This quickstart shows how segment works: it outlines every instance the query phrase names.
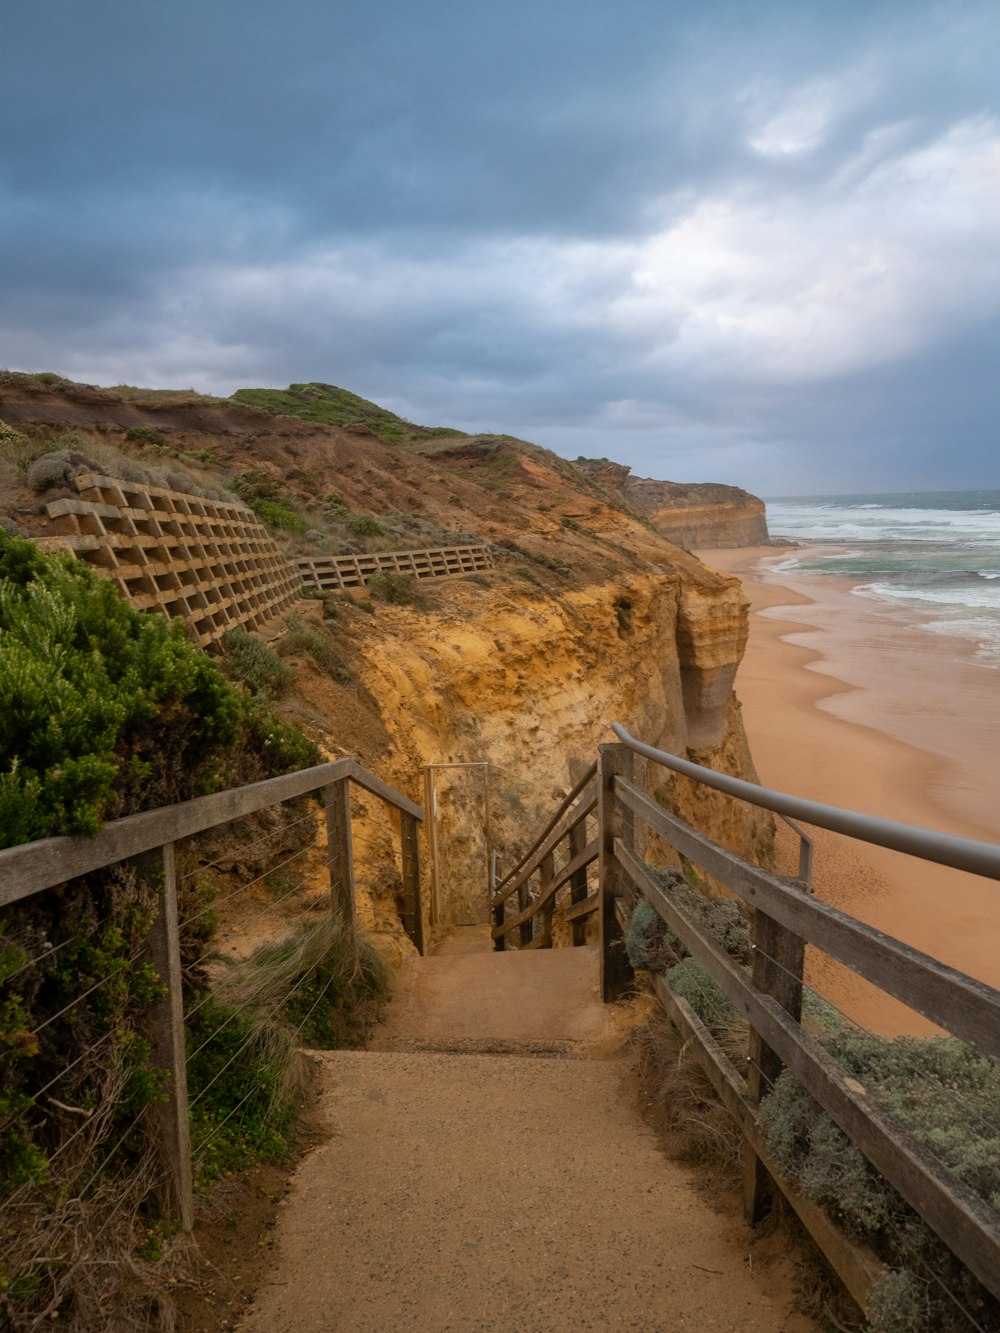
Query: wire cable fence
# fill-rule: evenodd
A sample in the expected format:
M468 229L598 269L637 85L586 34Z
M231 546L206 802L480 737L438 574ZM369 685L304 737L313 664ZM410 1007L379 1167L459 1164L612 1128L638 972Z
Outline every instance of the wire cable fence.
M377 970L356 936L349 782L398 810L410 927L420 939L422 925L417 830L423 810L351 760L340 761L116 821L92 839L53 839L0 851L0 1313L0 1326L21 1332L66 1318L75 1328L108 1327L113 1302L149 1301L143 1276L165 1239L160 1225L191 1229L194 1181L204 1187L249 1152L276 1152L294 1117L296 1047L325 1037L331 1003ZM302 802L322 791L322 807Z

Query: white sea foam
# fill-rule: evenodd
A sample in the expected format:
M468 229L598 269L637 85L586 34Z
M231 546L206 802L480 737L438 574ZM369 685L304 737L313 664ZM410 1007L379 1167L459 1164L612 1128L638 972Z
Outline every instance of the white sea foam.
M1000 611L1000 588L979 588L974 585L960 588L951 585L946 589L894 585L877 581L852 589L855 594L880 600L924 603L932 606L959 609L964 608Z
M993 668L1000 667L1000 491L944 494L819 498L814 501L777 501L767 505L770 532L813 544L850 548L833 553L802 547L776 567L776 571L807 577L818 572L848 576L860 585L853 589L860 596L893 608L921 627L943 635L974 640L980 662Z

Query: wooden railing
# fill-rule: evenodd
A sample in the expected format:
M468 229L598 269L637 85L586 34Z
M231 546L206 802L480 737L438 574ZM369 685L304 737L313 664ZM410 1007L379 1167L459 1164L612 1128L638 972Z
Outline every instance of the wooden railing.
M187 1088L175 846L181 840L309 793L323 792L331 908L353 933L355 926L354 863L351 830L350 783L370 792L398 813L400 827L404 928L419 952L424 953L418 834L423 809L351 759L346 758L268 780L124 818L105 826L95 838L56 837L0 851L0 907L8 907L51 889L63 888L70 880L146 853L159 852L162 867L157 914L148 937L148 954L163 987L163 995L152 1002L147 1014L153 1064L167 1071L166 1100L154 1108L152 1133L162 1152L164 1205L186 1231L193 1220L192 1168Z
M747 1078L741 1076L691 1006L660 977L653 977L657 995L745 1135L744 1209L751 1224L759 1219L772 1179L780 1188L863 1309L881 1268L871 1253L851 1243L826 1216L782 1177L768 1148L757 1109L762 1093L786 1067L873 1165L988 1290L1000 1298L1000 1216L845 1073L801 1023L804 945L813 945L992 1059L1000 1059L1000 992L812 897L801 883L765 871L699 833L648 796L633 772L637 756L773 811L944 864L1000 879L1000 848L885 821L790 797L720 774L646 746L616 727L623 744L600 747L597 774L600 839L600 941L602 994L607 1001L622 995L633 980L622 933L628 910L642 896L750 1025ZM682 857L721 882L751 909L752 969L741 968L685 909L670 881L644 861L646 831L659 836Z
M511 872L496 885L492 895L494 948L499 951L505 950L507 934L517 931L520 948L552 948L554 916L560 891L568 887L568 900L563 913L564 919L572 924L572 944L585 944L586 919L598 909L598 895L588 890L588 868L598 860L599 846L596 836L588 841L587 819L595 813L597 802L595 784L597 765L592 765L572 789L538 837ZM516 898L517 911L513 917L507 917L508 903Z

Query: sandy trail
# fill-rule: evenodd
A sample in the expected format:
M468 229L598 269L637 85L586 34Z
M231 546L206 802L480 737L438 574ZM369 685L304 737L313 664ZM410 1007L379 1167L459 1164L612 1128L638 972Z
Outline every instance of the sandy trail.
M791 1310L791 1289L784 1258L769 1258L767 1241L755 1242L732 1210L715 1209L696 1188L692 1171L666 1158L635 1108L613 1013L597 1000L597 958L591 948L502 954L452 953L411 962L376 1050L317 1054L331 1138L301 1164L279 1221L275 1266L243 1328L246 1333L317 1333L321 1330L676 1330L804 1333L815 1325Z

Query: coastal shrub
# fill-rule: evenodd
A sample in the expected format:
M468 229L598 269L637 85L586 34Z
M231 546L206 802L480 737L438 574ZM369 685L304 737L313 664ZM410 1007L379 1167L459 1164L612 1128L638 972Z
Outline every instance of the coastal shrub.
M241 682L256 697L266 700L279 698L287 689L291 681L291 671L273 649L241 628L226 630L219 641L224 667L230 677Z
M678 961L682 952L679 942L668 929L655 909L645 898L640 898L633 910L625 940L627 955L632 968L662 973Z
M168 445L168 439L161 431L155 428L146 426L130 427L125 431L125 439L130 442L146 445L163 447Z
M315 626L306 624L299 616L291 615L286 619L287 633L283 645L289 652L307 652L320 667L341 684L347 684L352 678L352 673L343 658L334 645L329 633Z
M138 792L176 800L224 745L234 742L248 713L212 662L188 643L181 627L154 615L134 613L109 581L101 579L72 557L42 552L32 543L0 532L0 845L7 846L55 834L96 832L102 819L133 809Z
M789 1073L783 1072L761 1105L760 1116L771 1148L782 1168L807 1197L824 1208L853 1236L870 1244L895 1271L879 1298L878 1319L871 1326L885 1333L914 1328L943 1331L967 1326L930 1271L989 1328L1000 1328L1000 1303L989 1296ZM817 1038L847 1074L861 1084L869 1097L930 1150L991 1207L1000 1212L1000 1126L982 1114L982 1108L999 1104L1000 1068L971 1047L952 1038L882 1038L839 1022L834 1030Z
M71 462L69 450L57 450L45 453L31 462L27 469L26 476L27 485L37 494L41 494L54 487L69 484L75 474L76 469Z
M356 514L347 518L346 525L353 536L360 537L381 536L384 530L376 519L368 515Z
M388 570L381 570L370 576L365 585L374 596L391 605L420 605L420 599L417 592L416 581L412 576L399 574Z
M287 490L264 473L258 472L249 472L236 475L230 482L232 489L268 530L303 536L310 526L294 507L295 502Z
M163 1073L153 1064L147 1030L149 1006L164 990L144 951L157 906L163 863L153 855L106 868L4 909L0 921L0 1311L25 1328L58 1308L61 1327L108 1327L107 1290L118 1288L118 1313L135 1305L134 1326L146 1326L154 1301L134 1266L136 1237L147 1236L156 1219L153 1192L161 1168L145 1125L148 1108L163 1099ZM105 820L315 763L316 749L300 732L272 716L260 702L228 685L218 666L162 617L134 611L109 582L73 559L0 532L0 841L5 845L66 833L93 834ZM198 963L213 925L199 880L181 881L198 905L196 927L186 927L182 945L187 984L200 984Z

